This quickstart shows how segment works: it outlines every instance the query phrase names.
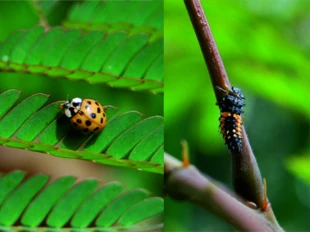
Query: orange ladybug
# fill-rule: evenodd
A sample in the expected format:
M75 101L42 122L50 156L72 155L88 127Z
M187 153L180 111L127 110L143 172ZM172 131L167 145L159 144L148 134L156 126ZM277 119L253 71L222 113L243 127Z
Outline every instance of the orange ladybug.
M103 130L106 125L107 118L106 113L106 109L98 102L92 99L73 98L72 100L69 100L64 103L60 105L60 107L65 115L69 118L72 126L80 131L84 134L97 133Z

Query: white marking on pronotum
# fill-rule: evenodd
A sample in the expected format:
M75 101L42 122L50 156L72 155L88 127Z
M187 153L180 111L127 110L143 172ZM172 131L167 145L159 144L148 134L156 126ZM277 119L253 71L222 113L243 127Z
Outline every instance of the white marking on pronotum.
M73 97L72 102L77 103L81 103L82 101L82 99L80 98L76 98L78 97L74 98Z
M65 111L65 115L69 118L73 117L72 116L72 115L69 109L66 109Z

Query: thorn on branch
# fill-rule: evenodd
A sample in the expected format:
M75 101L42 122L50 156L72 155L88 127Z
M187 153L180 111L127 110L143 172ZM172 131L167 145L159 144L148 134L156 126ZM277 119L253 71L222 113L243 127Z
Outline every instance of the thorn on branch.
M267 185L265 177L263 180L264 186L264 196L262 210L264 212L270 207L270 203L268 202L267 193Z
M189 153L189 149L188 142L185 140L181 140L182 151L182 155L183 167L185 167L185 168L190 166Z

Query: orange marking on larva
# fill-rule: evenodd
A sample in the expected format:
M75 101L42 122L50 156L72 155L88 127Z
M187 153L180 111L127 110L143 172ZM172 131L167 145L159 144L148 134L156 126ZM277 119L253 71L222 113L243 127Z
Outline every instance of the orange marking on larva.
M233 114L233 117L238 121L242 120L241 119L241 116L236 114Z
M230 116L231 116L231 113L229 112L221 112L221 116L225 117Z
M221 115L219 119L220 123L219 127L222 134L228 147L232 152L239 153L242 151L242 141L239 139L242 138L242 129L243 119L240 115L243 113L242 108L245 104L243 103L244 97L240 89L234 87L230 90L225 90L219 87L216 87L220 90L225 93L225 94L221 101L216 104L220 106Z

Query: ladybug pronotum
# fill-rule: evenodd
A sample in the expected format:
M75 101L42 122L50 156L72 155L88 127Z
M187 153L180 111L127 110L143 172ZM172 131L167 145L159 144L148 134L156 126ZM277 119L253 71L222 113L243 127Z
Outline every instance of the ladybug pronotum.
M220 119L220 125L221 133L228 147L232 152L239 153L243 150L242 143L242 134L241 129L243 122L241 115L243 113L242 108L246 104L242 101L245 99L240 89L234 87L233 86L231 90L227 91L218 87L220 90L225 92L225 95L219 103L216 104L220 106L221 114Z
M60 105L60 107L65 115L69 118L72 126L84 134L97 133L103 130L106 125L107 118L105 110L106 110L100 103L94 100L90 99L73 98L71 101L69 100L64 103Z

